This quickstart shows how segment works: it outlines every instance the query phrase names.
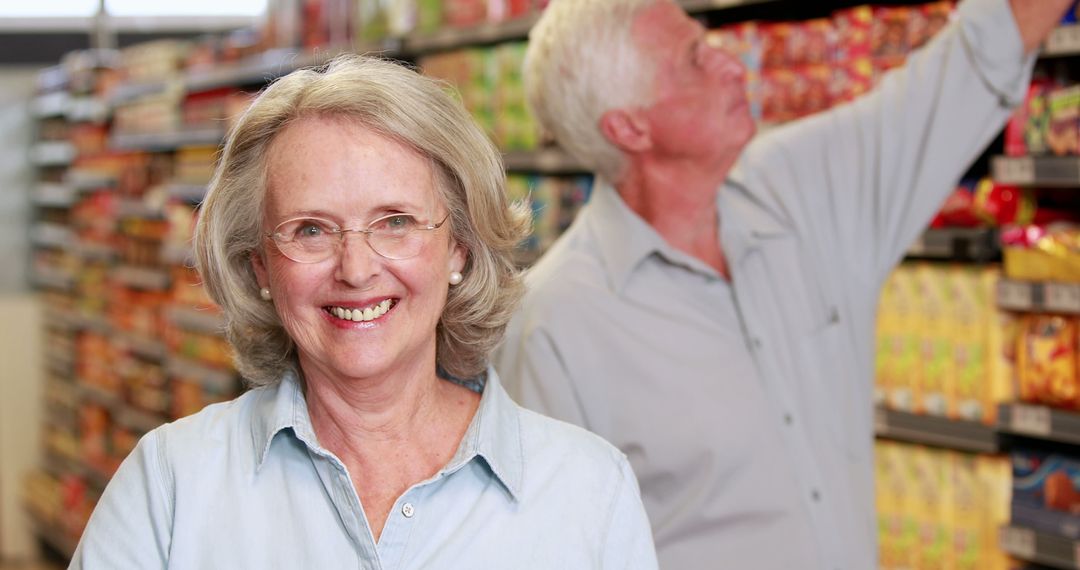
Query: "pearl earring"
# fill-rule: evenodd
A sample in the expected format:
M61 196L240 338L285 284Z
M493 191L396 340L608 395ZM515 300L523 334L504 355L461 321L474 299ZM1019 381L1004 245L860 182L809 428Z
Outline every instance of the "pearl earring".
M460 272L454 271L449 274L449 283L452 285L456 285L462 282L464 276Z
M268 287L264 287L260 289L260 297L265 301L271 301L272 297L270 289Z

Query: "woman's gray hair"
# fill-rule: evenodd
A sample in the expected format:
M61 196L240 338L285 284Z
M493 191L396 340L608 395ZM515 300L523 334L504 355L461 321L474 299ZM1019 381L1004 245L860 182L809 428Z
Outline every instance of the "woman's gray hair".
M525 91L530 108L542 126L552 134L560 145L608 182L617 182L625 165L625 158L620 150L607 141L599 127L601 117L609 110L647 105L651 100L653 68L635 46L631 33L632 24L639 11L659 0L552 0L530 33L524 68Z
M529 231L529 214L522 204L510 204L506 198L504 169L499 152L443 84L393 62L365 56L344 55L321 68L295 71L273 83L259 95L231 130L202 207L194 238L196 263L211 298L222 307L239 372L253 385L273 384L289 369L300 373L294 344L284 329L272 304L261 300L251 257L262 254L265 243L262 227L267 181L268 151L276 136L294 121L307 117L337 117L352 121L406 144L433 162L439 194L450 212L451 237L468 251L462 283L451 287L437 330L437 366L459 378L474 378L485 370L490 352L499 341L524 289L511 251Z

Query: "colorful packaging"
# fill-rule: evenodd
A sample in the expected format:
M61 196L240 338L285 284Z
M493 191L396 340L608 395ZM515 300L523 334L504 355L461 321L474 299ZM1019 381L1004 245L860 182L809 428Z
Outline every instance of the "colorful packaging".
M1066 87L1058 87L1051 90L1048 96L1049 116L1049 123L1046 133L1047 148L1056 156L1075 155L1080 153L1080 85Z
M1077 323L1073 318L1057 315L1044 315L1030 314L1023 317L1018 355L1019 392L1021 400L1065 409L1080 410L1080 384L1077 377Z

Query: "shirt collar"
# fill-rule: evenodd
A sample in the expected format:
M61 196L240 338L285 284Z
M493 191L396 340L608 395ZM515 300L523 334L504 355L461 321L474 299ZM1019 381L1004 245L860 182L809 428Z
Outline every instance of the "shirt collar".
M627 205L610 184L596 176L588 208L593 224L591 230L593 241L597 243L604 261L610 284L615 291L620 291L635 268L647 257L656 254L671 263L699 273L715 276L715 272L699 261L671 247L659 233Z
M514 500L520 499L524 469L523 442L519 415L521 410L509 397L501 385L493 368L489 368L485 377L480 379L482 392L480 404L455 454L442 473L449 474L461 468L475 457L481 457ZM256 452L255 465L257 471L265 463L274 437L288 427L303 443L321 453L309 416L306 401L295 373L289 372L275 385L263 389L256 397L254 418L252 428L253 448Z
M451 473L461 468L475 457L482 457L491 471L506 489L514 500L519 500L523 483L524 463L523 440L520 421L520 408L511 399L503 388L494 368L489 367L482 380L484 385L480 404L455 454L443 472Z

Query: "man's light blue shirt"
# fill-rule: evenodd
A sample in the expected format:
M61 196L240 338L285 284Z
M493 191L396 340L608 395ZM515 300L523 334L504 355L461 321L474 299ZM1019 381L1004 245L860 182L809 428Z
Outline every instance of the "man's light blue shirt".
M202 412L149 432L121 466L99 501L72 561L72 568L105 569L201 568L349 568L378 569L463 568L657 568L657 561L637 484L626 459L617 449L582 429L522 409L509 399L493 370L489 371L477 412L451 461L434 476L409 488L396 502L376 544L344 463L318 444L299 383L291 374L276 385L252 390L232 402L207 407Z

